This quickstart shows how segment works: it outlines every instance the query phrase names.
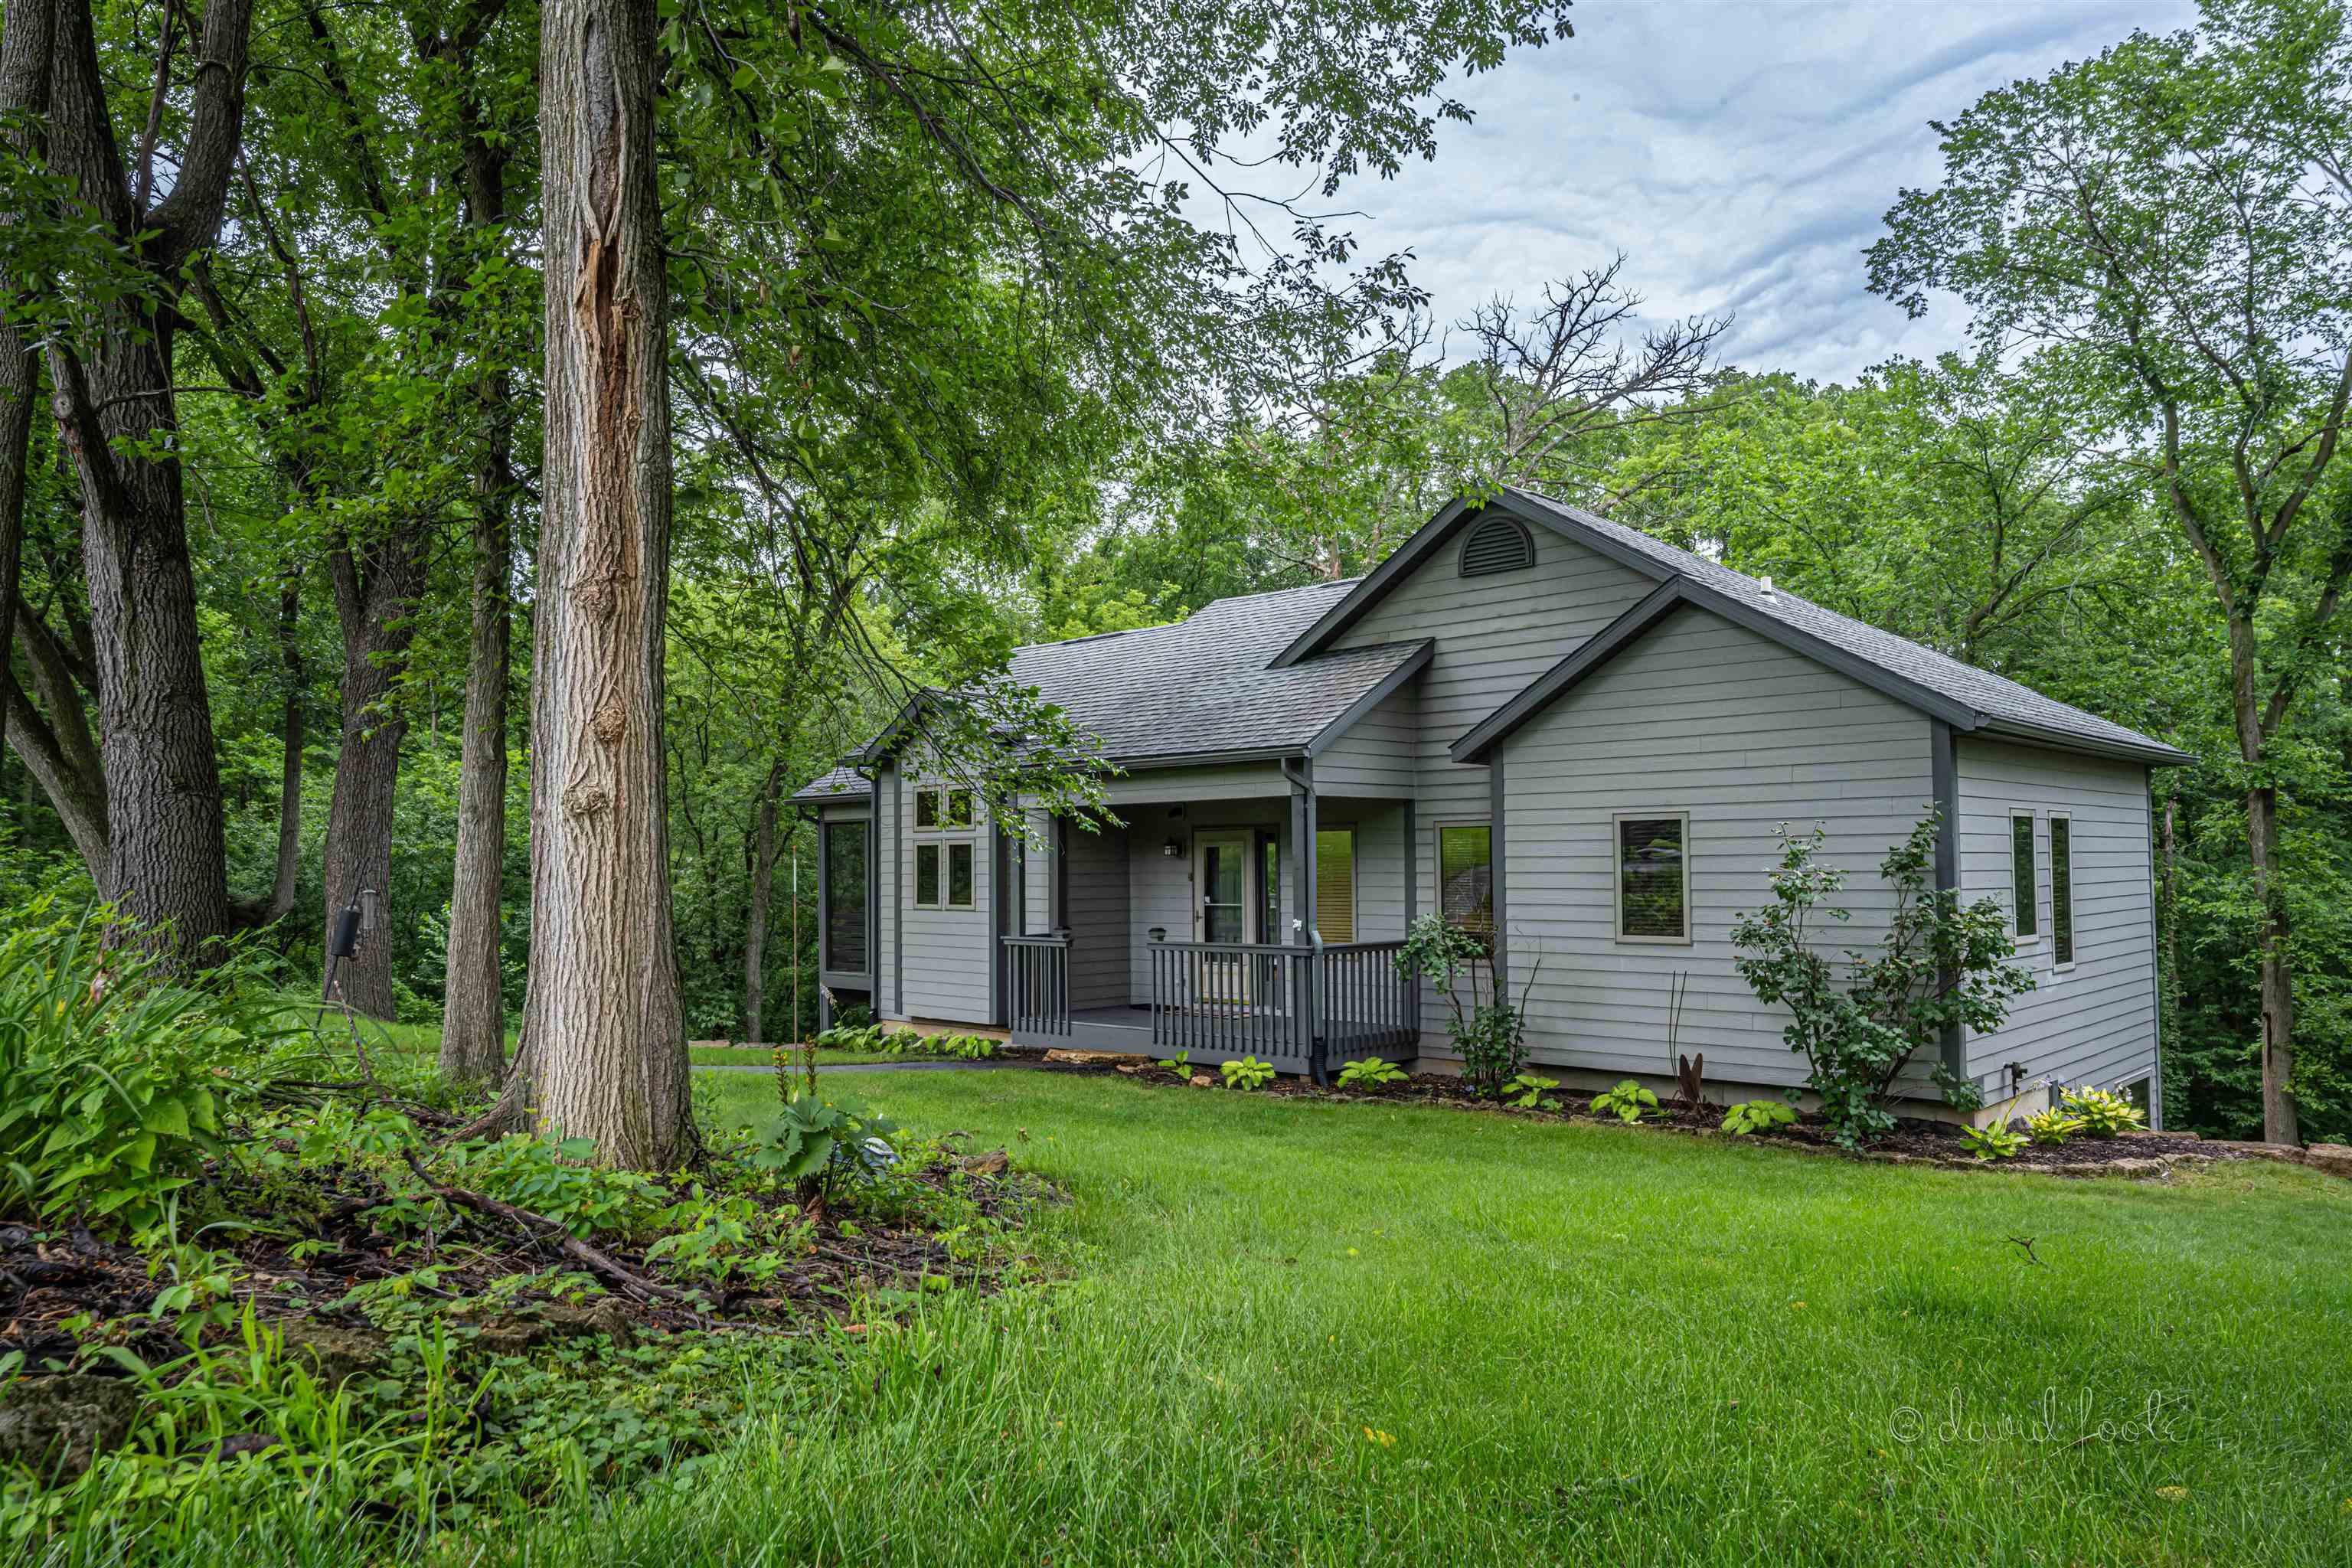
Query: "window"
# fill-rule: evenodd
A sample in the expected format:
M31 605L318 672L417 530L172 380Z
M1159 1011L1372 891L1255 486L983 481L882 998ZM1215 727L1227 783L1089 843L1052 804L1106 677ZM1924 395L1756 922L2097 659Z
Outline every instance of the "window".
M1534 560L1533 540L1527 527L1513 518L1498 515L1476 522L1465 536L1459 557L1459 574L1465 578L1531 567Z
M2021 941L2039 937L2039 908L2035 826L2032 813L2012 814L2011 820L2012 871L2012 916L2014 935Z
M1279 838L1274 833L1261 833L1259 838L1261 910L1258 942L1275 945L1283 942L1284 922L1281 912L1281 852Z
M969 788L945 791L944 808L941 818L942 824L948 830L965 829L973 826L975 822L973 794Z
M823 825L822 864L825 899L823 969L844 973L863 973L867 964L867 872L868 824L864 821L838 821Z
M1688 898L1687 815L1682 814L1621 815L1615 819L1617 875L1618 941L1689 942Z
M2071 818L2053 813L2050 820L2053 954L2055 965L2063 969L2074 963L2074 925L2072 903L2071 851Z
M914 826L917 831L927 832L968 830L975 826L976 818L973 792L969 789L925 788L916 791Z
M2119 1092L2148 1119L2147 1124L2153 1127L2152 1080L2147 1077L2142 1077L2120 1086Z
M1351 828L1318 829L1316 837L1316 921L1318 932L1326 942L1343 943L1355 942L1356 913L1355 831Z
M1495 930L1491 835L1491 827L1484 823L1444 826L1438 827L1438 854L1439 910L1446 923L1491 942Z
M936 909L941 907L941 858L943 847L936 843L925 843L915 846L915 903L918 908Z
M914 825L917 831L935 831L940 826L941 792L929 789L920 789L916 792L914 799L915 813Z
M970 841L959 841L947 844L947 891L946 907L954 910L971 910L974 906L974 845Z

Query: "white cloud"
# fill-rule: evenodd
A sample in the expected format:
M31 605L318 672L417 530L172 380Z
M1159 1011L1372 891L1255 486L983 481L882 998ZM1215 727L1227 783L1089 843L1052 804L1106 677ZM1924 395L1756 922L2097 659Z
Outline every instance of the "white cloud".
M1916 323L1866 290L1862 250L1883 232L1881 218L1904 186L1933 183L1940 163L1929 120L1953 118L1989 89L2086 57L2139 29L2172 30L2194 20L2186 0L2084 0L2084 4L1705 4L1586 0L1572 10L1577 37L1510 57L1499 69L1453 87L1478 113L1473 126L1445 125L1434 163L1409 164L1394 181L1353 180L1336 204L1368 215L1346 223L1371 255L1411 247L1440 321L1450 322L1497 292L1535 300L1546 280L1629 253L1628 275L1655 316L1734 312L1727 357L1739 365L1841 380L1895 353L1926 354L1958 344L1964 319L1949 306Z

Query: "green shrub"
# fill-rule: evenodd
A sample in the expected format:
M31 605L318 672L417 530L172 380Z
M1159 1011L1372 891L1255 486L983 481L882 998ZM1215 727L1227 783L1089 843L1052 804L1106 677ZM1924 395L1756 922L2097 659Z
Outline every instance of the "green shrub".
M1455 926L1435 913L1416 918L1393 962L1400 974L1417 975L1436 988L1445 1000L1450 1013L1449 1035L1463 1063L1463 1079L1471 1095L1486 1098L1498 1097L1524 1067L1525 1022L1521 1009L1509 1004L1495 986L1493 945L1487 938ZM1527 985L1534 984L1535 966L1529 965Z
M1735 1136L1744 1136L1794 1123L1797 1119L1797 1110L1785 1100L1757 1099L1735 1104L1728 1109L1721 1124L1721 1130Z
M232 952L194 984L171 980L148 952L126 941L106 946L107 934L129 935L101 909L76 920L62 918L45 898L3 916L14 930L0 944L0 1218L56 1219L69 1215L135 1230L158 1222L169 1198L195 1180L205 1160L221 1152L229 1110L286 1068L312 1038L304 1021L273 993L257 954Z
M1387 1085L1405 1080L1408 1075L1382 1058L1369 1057L1360 1060L1345 1062L1337 1079L1338 1087L1373 1090Z
M1228 1089L1255 1090L1263 1088L1273 1081L1276 1075L1272 1066L1251 1055L1221 1064L1220 1070Z
M2139 1108L2121 1096L2097 1088L2084 1087L2062 1092L2061 1108L2080 1121L2084 1132L2092 1137L2114 1137L2127 1130L2144 1128L2147 1119Z
M1595 1114L1613 1115L1629 1125L1658 1113L1659 1103L1654 1093L1633 1079L1628 1079L1593 1099L1590 1107Z
M1181 1080L1188 1082L1194 1073L1189 1057L1189 1050L1180 1050L1174 1058L1160 1059L1156 1065Z
M1999 1027L2011 997L2032 986L2031 973L2007 963L2015 951L2002 907L1990 898L1963 908L1956 892L1931 886L1940 816L1932 809L1883 860L1878 874L1895 892L1885 936L1874 954L1852 951L1843 980L1830 958L1818 950L1808 922L1816 910L1842 922L1849 911L1823 904L1844 887L1845 872L1821 864L1816 856L1827 835L1780 833L1781 858L1770 877L1773 902L1739 919L1732 932L1738 971L1760 1001L1787 1006L1792 1016L1782 1037L1809 1062L1809 1078L1838 1142L1857 1148L1892 1131L1895 1119L1886 1104L1904 1068L1920 1050L1935 1046L1949 1028L1963 1026L1981 1033Z

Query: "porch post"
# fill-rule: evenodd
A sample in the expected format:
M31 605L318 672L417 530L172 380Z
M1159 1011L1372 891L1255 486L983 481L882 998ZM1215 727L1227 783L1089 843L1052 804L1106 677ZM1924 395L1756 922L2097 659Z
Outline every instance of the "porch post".
M1318 1084L1327 1080L1323 1044L1320 950L1323 944L1316 922L1316 841L1319 807L1312 779L1312 759L1301 757L1295 768L1284 763L1284 772L1291 785L1292 837L1296 867L1293 945L1307 951L1303 965L1304 983L1293 1003L1297 1009L1310 1078Z
M1402 830L1404 872L1403 911L1408 935L1412 923L1418 917L1418 847L1415 801L1409 799L1402 803Z

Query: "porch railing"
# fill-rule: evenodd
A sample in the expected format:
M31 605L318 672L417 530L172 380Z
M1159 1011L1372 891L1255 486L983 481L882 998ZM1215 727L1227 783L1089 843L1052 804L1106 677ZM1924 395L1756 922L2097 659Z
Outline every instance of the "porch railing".
M1292 1071L1333 1065L1345 1057L1407 1051L1420 1033L1421 1000L1418 981L1399 973L1394 962L1402 942L1349 943L1315 948L1263 944L1160 942L1147 946L1151 1042L1160 1050L1195 1052L1209 1059L1254 1054ZM1069 999L1071 933L1003 938L1011 1026L1016 1035L1069 1037L1073 1031Z
M1003 937L1007 967L1006 978L1011 1028L1018 1033L1065 1036L1071 1032L1069 1000L1069 934L1064 932L1048 935Z
M1313 1040L1309 978L1312 950L1255 943L1156 942L1148 947L1151 971L1150 995L1153 1043L1166 1049L1307 1059Z
M1419 1035L1421 1006L1418 979L1400 974L1394 960L1404 945L1399 941L1332 945L1322 949L1318 1029L1328 1062L1354 1054L1377 1054L1411 1044Z

